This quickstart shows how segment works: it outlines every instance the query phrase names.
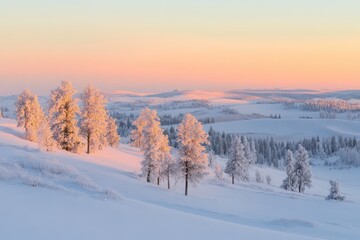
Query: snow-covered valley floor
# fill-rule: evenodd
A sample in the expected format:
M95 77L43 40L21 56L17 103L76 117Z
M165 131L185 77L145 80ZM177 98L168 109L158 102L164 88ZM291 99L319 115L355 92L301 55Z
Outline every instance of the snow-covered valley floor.
M279 187L285 176L285 172L265 167L255 167L261 172L272 177L271 186L255 183L255 169L251 169L251 182L232 185L227 177L224 183L215 182L212 173L196 187L190 187L190 196L183 196L183 180L172 180L172 189L167 191L165 181L159 186L148 184L139 176L142 154L125 144L116 149L107 148L103 151L89 155L83 154L79 155L61 151L50 153L40 151L37 145L23 139L23 130L16 127L15 121L7 119L0 119L0 239L228 239L360 239L360 178L359 169L330 170L322 166L313 167L313 188L302 194L284 191ZM329 178L340 181L342 193L347 197L345 202L325 201L329 187Z

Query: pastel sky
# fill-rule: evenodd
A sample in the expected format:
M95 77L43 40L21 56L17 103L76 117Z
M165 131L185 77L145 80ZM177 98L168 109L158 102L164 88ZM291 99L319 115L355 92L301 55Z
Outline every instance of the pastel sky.
M360 0L303 0L299 1L281 0L134 0L0 0L0 94L16 94L26 87L39 94L44 94L58 85L61 80L71 80L79 90L90 82L104 91L127 90L151 92L175 89L201 89L218 90L246 88L295 88L360 89Z

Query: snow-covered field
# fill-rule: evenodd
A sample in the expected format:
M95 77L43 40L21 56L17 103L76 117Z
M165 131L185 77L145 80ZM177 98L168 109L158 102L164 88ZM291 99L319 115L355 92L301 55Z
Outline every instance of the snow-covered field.
M251 171L251 182L231 185L228 178L222 183L215 181L212 172L195 188L190 187L190 197L183 196L183 180L172 181L172 190L167 190L163 182L160 187L147 183L139 177L142 154L127 145L122 145L117 149L109 149L90 155L68 153L60 150L54 153L41 152L37 145L23 139L24 131L16 127L15 121L8 119L0 119L0 194L1 198L0 211L0 239L222 239L226 238L243 239L360 239L360 200L359 169L332 169L322 166L313 167L313 187L302 194L284 191L279 187L286 174L282 171L265 167L254 167ZM329 178L340 181L342 193L347 197L345 202L325 201L329 187ZM359 131L359 125L350 126L339 120L328 124L341 128L337 131L349 131L353 134ZM255 183L255 169L272 177L271 186ZM322 123L309 124L315 132L320 126L328 127ZM267 119L275 124L283 120L275 120ZM244 127L244 131L251 131L249 126ZM224 164L223 159L218 159L219 163ZM263 120L249 120L250 123ZM240 127L246 122L242 121Z

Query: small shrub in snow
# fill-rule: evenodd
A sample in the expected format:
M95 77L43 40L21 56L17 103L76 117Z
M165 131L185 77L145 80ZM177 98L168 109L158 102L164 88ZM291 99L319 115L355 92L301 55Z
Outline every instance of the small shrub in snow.
M217 165L216 163L214 172L215 174L215 179L220 182L224 181L223 171L222 167L218 164Z
M268 185L272 185L271 184L272 179L270 175L267 175L266 178L266 182Z
M330 190L330 194L327 196L326 200L334 200L343 201L345 198L345 196L341 196L339 193L339 183L336 181L330 180L329 182L331 186Z
M41 150L52 152L56 146L56 143L53 137L53 133L52 133L50 125L48 119L44 116L43 116L40 127L39 128L37 134L38 135L37 139L40 149L43 149Z
M264 181L263 177L259 171L257 169L255 175L256 178L256 182L259 183L264 183Z
M120 200L121 198L121 197L115 190L109 189L104 189L102 192L102 193L104 196L104 198L114 200Z

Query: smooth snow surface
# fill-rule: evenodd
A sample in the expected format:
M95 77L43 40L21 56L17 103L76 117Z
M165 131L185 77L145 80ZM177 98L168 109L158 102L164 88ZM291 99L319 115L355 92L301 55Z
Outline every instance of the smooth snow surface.
M90 155L83 154L78 155L58 150L53 153L41 152L37 145L23 139L23 130L18 128L13 120L0 118L0 239L140 239L257 239L274 239L278 240L309 239L360 239L360 176L359 169L330 170L321 166L313 167L313 187L302 195L285 191L279 187L285 176L285 172L265 167L255 167L250 170L251 182L245 183L229 184L230 180L226 175L226 182L219 183L215 181L212 173L195 188L190 186L188 197L183 196L183 180L172 180L172 190L167 190L163 181L160 187L148 183L139 177L142 154L127 145L122 145L117 149L109 149ZM341 193L346 196L346 202L324 201L330 187L328 179L338 180L341 185ZM255 172L257 168L263 176L270 175L272 179L271 186L255 183ZM224 158L217 161L223 166Z

